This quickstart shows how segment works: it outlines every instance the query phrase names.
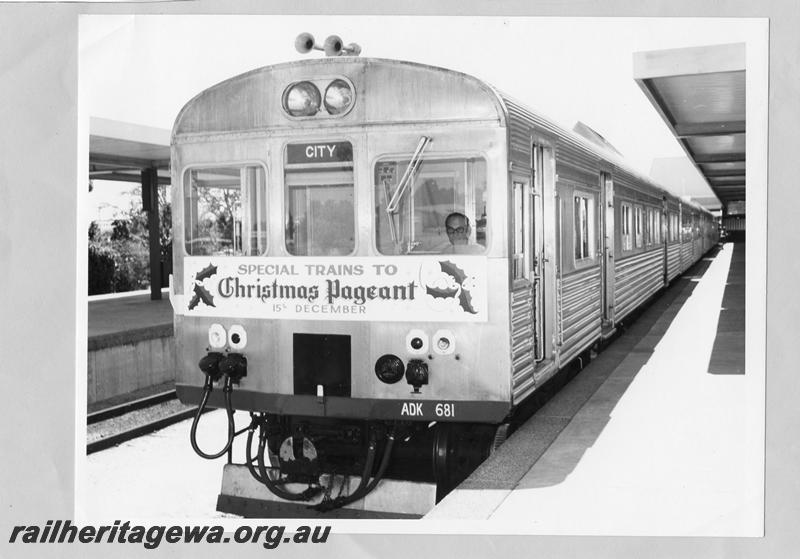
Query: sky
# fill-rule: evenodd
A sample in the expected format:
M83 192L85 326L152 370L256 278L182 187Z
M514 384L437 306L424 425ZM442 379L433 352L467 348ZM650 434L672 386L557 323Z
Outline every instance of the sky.
M170 129L181 107L199 92L216 83L258 67L324 54L318 51L302 56L294 50L294 38L302 31L312 32L320 44L330 34L339 35L345 43L356 42L362 47L361 56L402 59L462 71L482 79L569 129L579 120L590 126L614 145L634 169L649 176L654 158L686 157L679 144L633 79L633 52L743 42L758 38L752 20L735 18L545 18L390 16L106 16L86 15L80 21L80 88L88 115ZM103 203L127 209L128 203L112 191L131 187L104 183L89 196L88 218L105 218L114 211ZM713 196L696 171L694 180L681 179L679 184L662 184L677 195Z

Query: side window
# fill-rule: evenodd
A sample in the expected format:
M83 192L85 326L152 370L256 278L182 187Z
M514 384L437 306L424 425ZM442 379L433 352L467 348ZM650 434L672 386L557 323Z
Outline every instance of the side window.
M645 235L646 241L646 245L650 246L658 243L658 226L659 228L658 211L654 208L647 207L646 210L646 214L647 218Z
M512 266L512 274L514 279L522 279L525 275L525 269L524 258L526 249L524 219L525 214L524 209L524 183L515 181L513 183L513 243Z
M623 251L628 251L632 249L632 209L629 203L621 203L621 242Z
M673 212L674 213L670 213L670 241L675 242L679 240L679 218L678 214Z
M185 249L188 255L214 255L241 256L260 255L266 252L267 229L266 220L266 173L261 165L237 165L187 169L183 177Z
M634 227L635 247L640 249L643 245L643 231L644 223L643 208L640 206L635 206L634 210Z
M662 242L662 210L656 209L654 212L654 226L653 233L654 243L659 244Z
M574 236L574 254L576 263L581 260L593 258L592 248L594 244L594 205L593 196L579 193L574 196L573 210Z

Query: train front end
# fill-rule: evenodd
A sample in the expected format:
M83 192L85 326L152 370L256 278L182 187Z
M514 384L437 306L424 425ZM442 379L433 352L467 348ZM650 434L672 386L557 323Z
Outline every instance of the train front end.
M494 92L482 82L453 72L402 62L344 57L291 63L259 69L221 83L201 93L181 110L172 134L172 198L175 256L171 295L175 312L179 398L184 402L249 412L261 440L250 471L285 498L296 498L279 488L283 482L308 482L310 491L321 474L359 474L368 478L390 461L382 476L452 479L453 463L475 449L475 436L490 440L511 407L507 254L508 170L503 109Z

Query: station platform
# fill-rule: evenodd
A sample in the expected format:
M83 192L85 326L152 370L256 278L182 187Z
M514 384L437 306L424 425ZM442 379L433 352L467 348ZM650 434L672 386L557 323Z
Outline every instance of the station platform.
M172 335L173 321L173 312L168 295L168 290L162 290L162 300L151 300L149 291L142 292L125 293L90 297L88 304L88 342L90 351L104 347L119 345L165 334Z
M88 366L87 399L90 412L102 406L114 405L126 400L135 399L163 389L165 385L174 383L174 371L173 311L168 296L168 290L162 290L162 300L151 300L149 291L98 296L90 297L88 304Z
M514 434L464 482L424 517L431 520L484 520L505 525L510 533L577 535L761 536L763 532L763 411L764 375L746 374L744 324L744 243L728 243L713 251L669 287L647 310Z

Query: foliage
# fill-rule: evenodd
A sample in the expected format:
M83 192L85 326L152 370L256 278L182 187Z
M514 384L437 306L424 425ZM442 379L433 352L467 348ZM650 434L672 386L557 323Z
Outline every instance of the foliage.
M138 187L133 193L130 207L127 212L113 221L111 231L101 231L97 223L92 222L88 230L89 247L89 295L147 289L150 285L148 215L142 208L141 191ZM166 273L171 271L172 236L171 225L171 208L168 196L168 189L159 188L159 230L161 259Z
M88 279L88 294L91 295L114 292L115 259L114 251L109 247L90 240L88 255L89 274Z

